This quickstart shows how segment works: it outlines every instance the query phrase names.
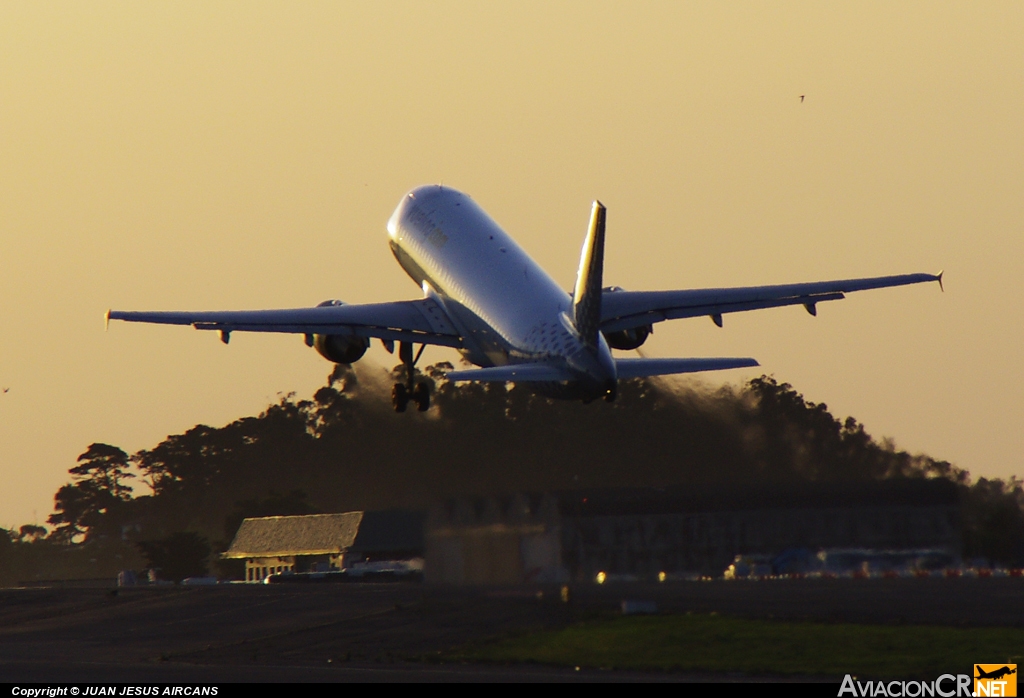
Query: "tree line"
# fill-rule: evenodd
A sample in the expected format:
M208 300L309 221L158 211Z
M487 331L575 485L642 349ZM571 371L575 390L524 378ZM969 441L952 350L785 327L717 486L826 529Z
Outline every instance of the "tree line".
M257 416L244 417L219 428L199 425L131 455L111 444L91 443L69 471L70 481L57 490L49 527L27 526L0 534L0 581L10 583L12 575L96 575L123 567L162 566L172 550L186 549L203 561L176 575L199 572L209 554L226 548L243 517L394 508L424 509L441 497L509 492L723 483L858 482L896 478L945 478L957 484L963 497L965 557L981 556L1005 564L1024 564L1024 492L1018 479L976 479L948 462L899 450L889 440L875 440L855 418L836 419L824 404L809 402L789 384L764 375L736 388L671 388L672 383L642 379L622 382L616 402L584 405L541 398L520 386L447 382L447 363L426 367L422 378L431 384L433 407L426 413L394 414L386 393L391 381L378 380L370 370L338 365L310 400L287 395Z

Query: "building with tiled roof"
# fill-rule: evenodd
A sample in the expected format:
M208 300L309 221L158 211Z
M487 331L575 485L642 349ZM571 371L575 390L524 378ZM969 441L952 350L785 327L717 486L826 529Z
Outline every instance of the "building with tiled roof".
M245 559L245 581L258 582L274 573L342 570L356 562L371 560L407 559L423 555L423 516L415 512L399 511L367 512L358 511L345 513L251 518L244 519L228 550L221 555L224 559Z

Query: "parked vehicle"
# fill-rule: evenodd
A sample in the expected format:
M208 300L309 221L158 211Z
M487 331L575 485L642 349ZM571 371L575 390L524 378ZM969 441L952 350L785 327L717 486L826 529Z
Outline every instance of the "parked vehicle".
M774 575L772 564L773 556L764 554L754 554L752 555L736 555L732 563L724 572L725 579L735 579L767 577Z

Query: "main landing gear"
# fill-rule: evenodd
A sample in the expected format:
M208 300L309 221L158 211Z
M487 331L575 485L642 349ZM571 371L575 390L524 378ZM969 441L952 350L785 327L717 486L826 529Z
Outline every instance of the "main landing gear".
M425 412L430 406L430 392L426 382L415 382L415 365L424 351L425 345L421 345L419 351L413 357L413 346L411 342L399 342L399 355L406 372L406 383L396 383L393 388L392 395L394 411L401 413L406 411L409 401L415 402L418 411Z

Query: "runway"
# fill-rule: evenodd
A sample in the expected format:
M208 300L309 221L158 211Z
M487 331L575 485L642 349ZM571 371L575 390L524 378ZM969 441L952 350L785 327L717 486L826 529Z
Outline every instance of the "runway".
M35 682L108 681L125 682L356 681L477 682L500 681L735 681L761 677L609 671L528 665L504 666L459 664L445 661L445 652L457 646L532 629L560 627L595 614L614 613L624 599L652 601L660 612L707 612L776 619L967 626L1024 626L1024 579L941 579L721 581L644 584L572 585L569 603L563 603L557 587L453 588L420 584L242 585L108 589L0 589L0 681Z

